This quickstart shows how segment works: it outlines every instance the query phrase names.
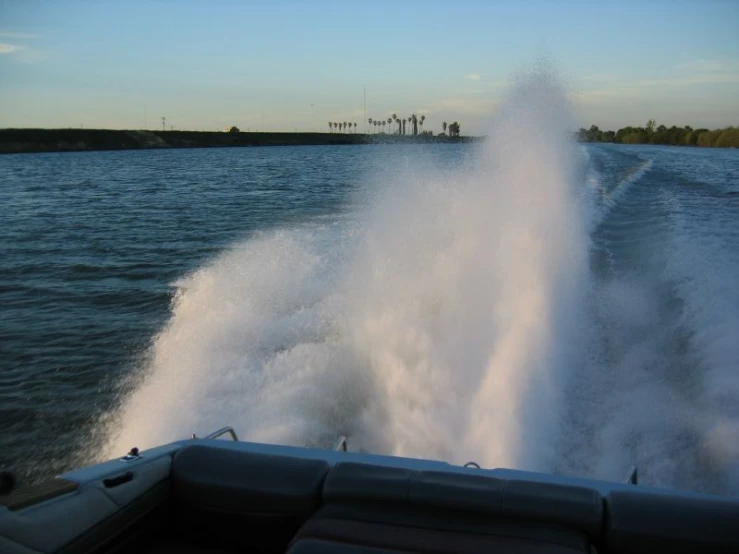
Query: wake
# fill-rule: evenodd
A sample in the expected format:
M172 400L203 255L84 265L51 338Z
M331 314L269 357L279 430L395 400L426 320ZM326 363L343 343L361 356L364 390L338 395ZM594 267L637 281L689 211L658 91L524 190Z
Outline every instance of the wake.
M652 475L678 479L675 438L659 441L679 411L649 366L671 347L669 339L637 340L642 328L656 329L649 290L620 281L598 282L591 271L591 234L652 166L646 161L601 196L586 153L571 141L570 107L555 78L545 71L532 73L515 86L495 119L488 139L462 170L401 172L379 184L368 177L363 207L349 218L260 234L236 245L179 282L170 320L154 341L134 389L108 423L102 457L114 457L134 444L145 447L233 425L242 439L273 443L329 447L339 435L347 435L352 448L370 452L462 462L472 459L487 467L510 467L617 479L641 456L660 463Z
M573 126L565 96L551 76L540 72L519 83L498 116L489 139L468 169L440 176L432 173L383 185L353 227L330 226L280 230L238 244L211 263L183 279L170 322L155 339L139 388L124 404L104 453L109 456L134 443L143 447L233 424L244 439L291 444L328 445L338 434L347 434L355 447L376 452L459 461L475 459L484 464L547 470L551 467L561 429L559 417L572 366L580 363L584 295L588 289L586 216L579 192L572 187L578 180L577 156L568 134Z

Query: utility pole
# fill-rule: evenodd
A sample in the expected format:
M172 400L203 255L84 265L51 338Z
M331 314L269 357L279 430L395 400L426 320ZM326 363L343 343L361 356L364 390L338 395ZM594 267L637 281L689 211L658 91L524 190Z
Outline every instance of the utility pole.
M165 131L166 129L165 130L166 121L166 117L162 116L161 118L162 122L162 130Z

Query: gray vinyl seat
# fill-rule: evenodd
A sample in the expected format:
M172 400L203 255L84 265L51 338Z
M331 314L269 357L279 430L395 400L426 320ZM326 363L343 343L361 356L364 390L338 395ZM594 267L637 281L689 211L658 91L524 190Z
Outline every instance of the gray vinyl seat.
M300 525L317 510L320 502L321 487L330 467L326 461L253 453L248 453L213 447L194 445L183 449L175 455L173 463L172 484L174 524L182 534L197 542L228 548L246 549L253 552L283 552Z
M592 544L602 538L603 516L603 498L596 490L580 487L497 479L481 475L412 470L352 463L339 463L329 473L322 488L323 507L301 527L291 545L290 554L312 551L304 543L345 545L347 554L354 553L353 548L377 549L389 552L459 553L504 552L572 554L590 552Z
M295 544L289 551L289 554L402 554L402 551L388 549L344 544L340 543L318 540L304 539Z
M50 484L17 491L0 499L0 553L19 554L71 554L120 552L214 554L250 553L331 554L469 554L515 552L522 554L592 554L594 546L599 552L615 554L645 554L655 552L723 554L739 552L739 503L731 499L614 484L600 490L609 491L605 499L596 488L490 476L490 473L435 465L426 470L342 461L352 457L333 457L334 466L321 457L305 457L282 454L290 449L256 452L212 441L155 450L133 460L115 460L69 475ZM495 475L519 476L519 472L499 472Z
M711 554L734 553L739 552L739 505L732 499L690 497L641 491L613 491L607 497L606 544L609 552L617 554L650 554L654 552L669 552L677 554L700 553Z

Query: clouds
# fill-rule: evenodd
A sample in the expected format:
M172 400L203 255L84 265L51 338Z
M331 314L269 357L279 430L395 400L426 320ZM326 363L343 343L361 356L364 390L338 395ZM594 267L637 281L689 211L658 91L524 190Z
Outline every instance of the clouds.
M465 78L469 80L476 81L480 81L481 79L481 75L478 73L470 73L466 75L465 74Z
M5 55L20 51L25 47L0 41L0 55Z
M719 60L696 59L679 65L678 64L677 69L689 72L712 72L728 70L729 68L726 62Z
M575 97L582 100L590 100L606 98L642 98L646 96L672 96L691 87L710 87L714 85L739 85L739 63L729 60L719 60L697 59L680 64L649 78L638 78L612 74L596 74L579 77L583 88L575 93Z
M19 32L5 31L0 31L0 56L4 56L8 59L24 63L33 63L46 59L46 53L39 49L23 44L40 38L37 34Z
M591 74L580 77L581 80L589 82L611 82L619 80L619 76L615 74L609 73L599 73L595 74Z
M0 38L7 39L27 40L31 40L39 38L39 36L31 33L15 32L0 30Z

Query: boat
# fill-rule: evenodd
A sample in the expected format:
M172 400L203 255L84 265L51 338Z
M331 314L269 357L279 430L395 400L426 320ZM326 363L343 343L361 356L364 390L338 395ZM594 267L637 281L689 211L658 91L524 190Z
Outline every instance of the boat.
M141 451L133 447L125 456L67 473L43 483L11 490L11 480L6 474L4 494L0 494L0 552L6 554L149 553L153 554L278 553L300 554L499 553L733 553L739 552L739 499L649 487L638 484L637 468L631 468L624 482L611 482L509 469L485 469L472 462L459 467L445 462L351 452L342 436L332 450L241 442L232 428L225 427L203 438L194 437Z

